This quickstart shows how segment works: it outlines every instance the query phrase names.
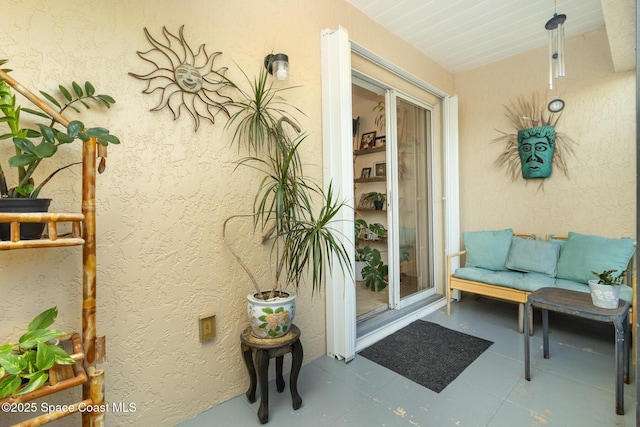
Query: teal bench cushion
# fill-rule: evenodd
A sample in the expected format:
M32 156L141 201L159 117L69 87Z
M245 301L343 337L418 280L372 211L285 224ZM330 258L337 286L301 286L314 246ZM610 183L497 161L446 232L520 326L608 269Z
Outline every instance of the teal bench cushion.
M605 270L613 269L620 272L625 270L635 250L633 239L629 238L616 239L570 232L568 238L561 251L557 267L557 278L577 282L586 283L595 277L592 271L601 272Z
M555 287L555 279L543 274L535 273L525 273L513 271L497 271L473 267L465 267L456 269L454 276L458 278L473 281L531 292L544 287Z
M510 247L513 234L513 229L504 229L506 230L486 231L480 231L462 232L466 254L465 267L475 267L489 270L506 271L507 269L505 265Z

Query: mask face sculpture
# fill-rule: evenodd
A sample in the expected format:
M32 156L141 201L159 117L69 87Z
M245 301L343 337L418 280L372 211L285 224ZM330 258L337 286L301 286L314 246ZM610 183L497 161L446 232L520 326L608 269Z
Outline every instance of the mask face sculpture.
M194 93L199 92L202 88L202 84L203 82L202 77L196 68L188 64L180 64L174 71L176 81L181 89L187 92Z
M518 131L518 151L522 166L522 175L524 179L537 178L546 178L551 175L552 167L552 163L555 146L556 134L553 126L541 126Z

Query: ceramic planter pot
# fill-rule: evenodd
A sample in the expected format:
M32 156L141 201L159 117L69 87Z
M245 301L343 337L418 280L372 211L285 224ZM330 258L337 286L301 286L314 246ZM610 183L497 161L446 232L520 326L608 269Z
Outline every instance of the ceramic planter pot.
M355 264L355 277L356 281L363 281L364 279L362 275L362 269L368 264L364 261L356 261Z
M247 313L252 329L254 335L259 338L276 338L284 335L289 332L291 326L295 315L295 295L286 293L281 293L282 296L278 296L272 299L266 300L257 298L258 294L249 294L247 297L248 302L247 307ZM263 291L262 295L269 294L269 291Z
M47 212L52 199L38 198L0 198L0 212L7 213L20 213ZM20 240L26 240L39 239L44 231L45 223L20 223ZM10 240L10 223L0 223L0 240Z
M589 285L593 304L598 307L603 308L614 309L618 307L620 291L621 286L614 286L599 284L597 280L589 280Z

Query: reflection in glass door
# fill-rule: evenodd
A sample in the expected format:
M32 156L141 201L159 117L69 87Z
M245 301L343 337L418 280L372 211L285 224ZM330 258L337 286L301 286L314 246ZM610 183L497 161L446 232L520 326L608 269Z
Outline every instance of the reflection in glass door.
M431 232L430 227L432 214L429 202L431 198L430 183L431 171L430 167L431 127L431 111L426 107L397 96L395 100L397 117L396 122L396 137L394 170L396 171L392 188L396 189L396 195L393 199L396 208L392 209L395 234L394 245L394 257L397 261L396 278L394 282L399 283L395 296L400 299L400 307L406 306L435 291L433 284L431 269Z

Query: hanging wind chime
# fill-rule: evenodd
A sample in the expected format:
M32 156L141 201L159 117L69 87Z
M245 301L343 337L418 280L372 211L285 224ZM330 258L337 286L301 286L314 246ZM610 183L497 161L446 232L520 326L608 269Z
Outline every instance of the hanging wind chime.
M565 14L559 14L556 12L550 20L546 21L545 28L549 33L549 89L553 91L553 80L565 76L564 30L564 23L567 17ZM562 111L565 105L564 101L556 96L555 99L550 102L547 107L550 112L555 113Z

